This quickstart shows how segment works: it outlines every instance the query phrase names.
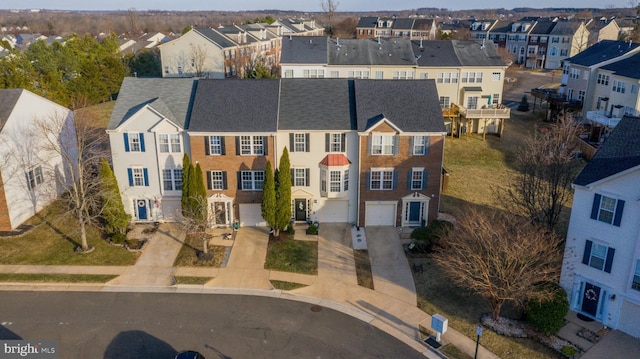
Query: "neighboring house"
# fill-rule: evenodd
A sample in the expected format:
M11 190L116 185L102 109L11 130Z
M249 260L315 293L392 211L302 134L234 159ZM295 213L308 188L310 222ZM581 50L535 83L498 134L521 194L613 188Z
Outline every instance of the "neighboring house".
M611 105L619 105L610 102L607 88L613 89L613 82L611 78L611 72L604 71L600 72L599 68L609 65L634 55L640 51L640 44L619 41L603 40L572 57L565 59L563 63L563 73L561 81L560 92L569 100L577 100L583 102L582 111L589 118L589 111L603 111L610 110Z
M286 19L278 19L273 23L265 26L270 29L274 27L279 27L279 29L273 32L280 36L324 36L324 28L318 25L315 20L311 19L297 18L288 18Z
M594 19L590 19L586 24L589 35L588 46L595 44L603 40L611 40L615 41L618 40L620 32L620 28L616 22L611 19L604 17Z
M125 209L134 221L159 221L174 220L180 205L182 182L182 161L184 153L188 153L188 137L185 132L191 102L197 82L193 79L163 79L125 78L107 128L111 149L113 170L118 182Z
M563 21L557 21L550 32L550 44L548 44L547 60L544 69L559 69L562 65L562 61L569 57L575 56L586 49L588 45L589 33L583 22Z
M320 37L295 37L283 40L281 67L281 73L283 78L352 78L385 80L390 79L412 79L417 80L434 79L442 110L447 110L454 106L459 110L455 116L462 115L469 121L468 131L479 133L501 133L504 125L503 121L511 116L509 109L501 106L505 70L507 66L498 54L494 45L488 41L484 46L481 42L450 40L445 41L397 39L331 39ZM449 129L451 133L451 122L448 122ZM454 133L460 130L456 127Z
M431 19L417 18L399 18L395 17L390 19L382 17L361 17L356 26L356 39L377 38L397 38L420 39L431 40L435 39L437 29L435 25L435 20Z
M50 122L53 126L73 121L72 111L24 89L0 89L0 157L2 161L0 165L0 231L9 231L14 230L32 216L56 199L60 189L61 181L55 178L64 172L62 159L59 154L56 155L40 147L44 140L33 130L42 124Z
M32 44L39 40L47 40L47 37L41 34L37 33L21 33L23 34L18 34L16 38L16 47L22 50L26 49L27 48Z
M144 79L126 78L109 125L114 168L128 213L137 221L172 220L180 205L179 186L175 183L184 151L191 154L192 162L201 164L207 191L211 226L266 225L260 209L266 161L270 161L276 169L285 147L289 150L292 184L292 221L343 222L366 225L421 226L438 217L441 175L445 130L434 81L388 81L337 79L284 79L229 81L210 79ZM251 106L240 105L247 99L251 99Z
M596 320L611 328L620 330L636 337L640 337L640 265L640 209L638 185L640 181L640 118L625 116L573 183L574 196L567 237L560 284L567 291L571 309Z
M251 24L239 26L235 25L215 29L211 28L194 28L179 38L159 45L161 55L162 71L162 77L191 77L218 78L243 77L247 67L261 61L268 67L277 66L281 39L276 34L259 24Z
M141 35L136 39L120 38L120 53L136 53L143 50L147 50L156 48L160 44L170 41L170 38L162 33L158 32L154 33L145 33Z

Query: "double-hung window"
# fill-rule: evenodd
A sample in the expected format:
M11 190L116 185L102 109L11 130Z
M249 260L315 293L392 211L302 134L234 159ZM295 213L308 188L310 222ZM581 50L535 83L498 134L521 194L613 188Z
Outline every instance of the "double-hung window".
M179 134L159 134L159 147L161 153L181 153L181 142Z
M208 139L208 155L224 155L224 150L223 137L221 136L209 136Z
M291 168L292 174L292 182L293 186L300 187L309 186L309 169L307 168L293 168L292 170Z
M428 137L426 136L413 136L412 143L412 154L415 155L424 155L428 153Z
M133 187L145 186L149 186L148 172L147 168L137 167L133 167L127 169L129 180L129 185Z
M264 136L240 136L240 155L264 155Z
M424 181L425 177L424 168L414 168L411 170L410 189L413 190L421 190L423 189Z
M392 190L394 187L394 169L372 169L370 173L370 190Z
M586 240L582 263L596 269L609 273L611 272L613 260L614 260L615 250L614 248L595 242L591 240Z
M27 182L29 191L30 190L32 190L43 182L44 180L43 174L41 166L37 166L26 172Z
M292 150L293 148L293 152L303 152L307 151L307 140L309 136L307 134L303 133L295 133L293 134L292 135L293 142L291 145Z
M164 190L169 191L178 191L182 189L182 169L163 169L163 186Z
M371 153L373 155L394 155L395 135L386 135L378 134L372 136L371 139L372 140Z
M326 136L326 152L345 152L345 142L346 138L345 134L341 133L327 133Z
M208 185L209 189L214 190L222 190L226 189L226 173L223 171L216 170L212 171L209 171L208 178Z
M263 187L264 177L264 171L240 171L240 190L246 190L261 191Z
M124 134L125 152L145 152L144 137L143 133L128 132Z
M591 218L606 223L620 227L625 201L596 193L594 197L591 214Z
M329 174L329 191L332 192L341 192L342 184L342 171L336 170L331 170Z

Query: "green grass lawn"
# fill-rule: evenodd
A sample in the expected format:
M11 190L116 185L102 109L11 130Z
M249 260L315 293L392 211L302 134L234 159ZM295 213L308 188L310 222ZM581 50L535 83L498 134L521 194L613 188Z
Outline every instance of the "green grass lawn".
M299 273L313 275L317 275L318 261L317 259L318 253L317 241L299 241L292 238L286 238L288 239L272 240L269 241L265 265L265 269ZM285 237L282 233L281 238Z
M220 267L227 247L223 246L209 246L210 253L213 253L213 260L206 262L199 262L197 256L198 252L202 251L203 247L201 239L191 236L187 236L183 245L179 253L174 262L174 266L195 266Z
M81 242L78 227L73 218L54 205L40 212L41 218L35 217L27 222L35 227L20 236L6 236L0 237L0 264L62 265L103 265L107 266L130 265L134 264L140 253L130 253L123 248L109 245L102 237L102 233L98 228L91 226L87 227L87 238L89 245L96 248L93 252L86 254L78 254L73 251Z

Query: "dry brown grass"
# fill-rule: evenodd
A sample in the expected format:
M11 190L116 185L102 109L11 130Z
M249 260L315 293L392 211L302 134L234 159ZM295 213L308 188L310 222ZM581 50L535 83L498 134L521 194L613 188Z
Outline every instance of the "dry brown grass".
M366 288L374 290L374 285L369 256L367 250L353 250L355 262L358 285L362 286Z

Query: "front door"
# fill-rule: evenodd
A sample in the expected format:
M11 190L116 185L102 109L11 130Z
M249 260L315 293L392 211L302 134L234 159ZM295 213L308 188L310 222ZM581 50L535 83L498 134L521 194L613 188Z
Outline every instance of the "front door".
M147 203L146 199L139 199L135 201L137 202L136 203L138 218L140 220L146 220L148 219L147 208Z
M420 214L421 202L410 202L409 207L409 222L412 223L420 223Z
M601 288L592 284L587 282L584 289L581 311L592 316L592 317L596 317L597 314L598 304L600 297Z
M226 203L224 202L215 202L211 205L213 206L214 220L214 225L225 225L227 224L226 213Z
M307 217L306 204L306 200L304 199L295 199L295 220L298 221L306 221Z

